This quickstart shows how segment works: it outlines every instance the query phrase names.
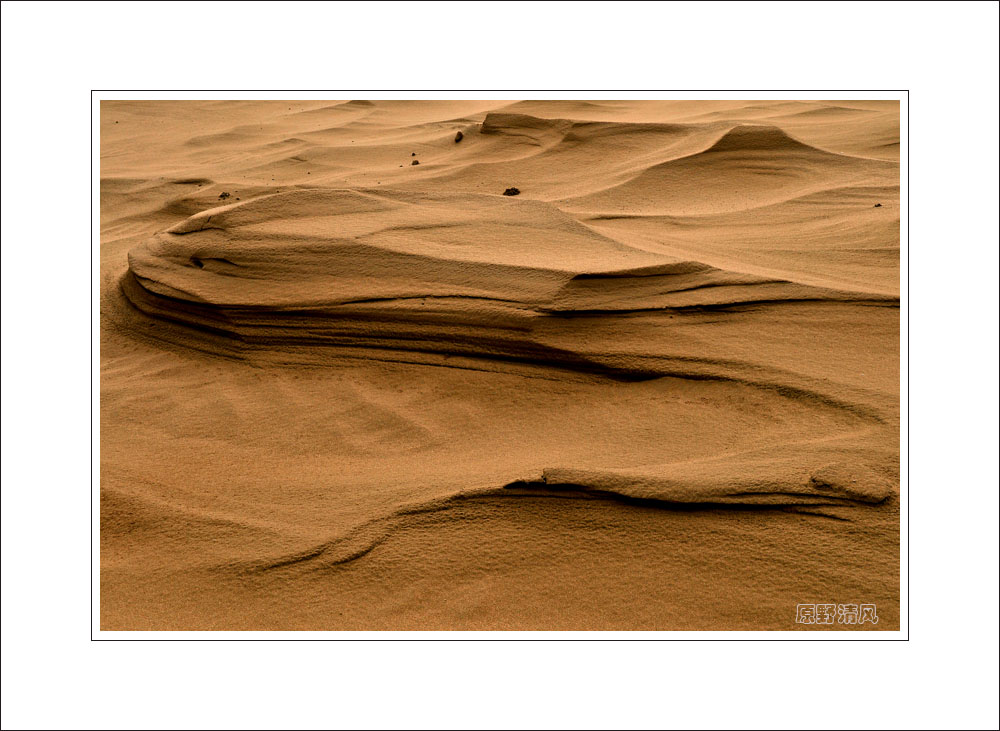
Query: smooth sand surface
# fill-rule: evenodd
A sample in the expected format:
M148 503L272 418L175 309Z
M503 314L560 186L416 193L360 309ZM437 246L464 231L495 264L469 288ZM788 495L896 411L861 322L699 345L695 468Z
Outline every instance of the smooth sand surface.
M796 630L797 603L876 603L880 630L899 628L899 110L897 101L499 102L477 101L129 102L101 104L101 628L107 630Z

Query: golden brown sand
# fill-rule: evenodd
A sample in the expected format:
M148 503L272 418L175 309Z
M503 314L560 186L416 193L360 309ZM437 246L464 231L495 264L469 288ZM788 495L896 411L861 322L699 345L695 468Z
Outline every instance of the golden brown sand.
M468 102L228 102L103 102L101 106L101 629L357 629L794 630L797 603L876 603L880 629L899 629L899 102Z

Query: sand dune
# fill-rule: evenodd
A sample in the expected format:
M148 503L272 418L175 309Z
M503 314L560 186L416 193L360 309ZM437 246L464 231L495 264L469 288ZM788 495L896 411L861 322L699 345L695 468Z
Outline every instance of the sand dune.
M730 130L710 146L699 152L647 167L639 174L626 182L591 195L566 200L565 205L573 209L612 213L647 213L685 215L743 211L777 203L802 195L844 186L869 184L893 180L899 168L891 162L858 158L830 153L794 140L777 127L761 125L740 125Z
M899 134L896 102L599 102L351 101L347 102L102 102L101 127L101 622L104 629L795 629L796 603L878 603L881 630L899 623Z

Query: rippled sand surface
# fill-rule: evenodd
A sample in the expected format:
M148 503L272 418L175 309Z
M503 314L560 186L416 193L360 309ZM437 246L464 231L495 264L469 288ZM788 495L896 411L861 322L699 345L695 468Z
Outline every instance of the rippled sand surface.
M817 629L795 623L797 603L876 603L880 630L899 626L899 102L574 102L564 101L130 102L101 105L101 629L508 630Z

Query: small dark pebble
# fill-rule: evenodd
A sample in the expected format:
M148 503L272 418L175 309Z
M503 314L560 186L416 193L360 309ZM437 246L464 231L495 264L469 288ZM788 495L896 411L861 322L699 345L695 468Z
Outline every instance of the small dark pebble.
M411 157L415 157L416 153L415 152L411 152Z
M515 187L508 187L503 193L503 195L508 196L515 196L520 194L520 190Z
M226 192L224 192L219 195L219 199L226 199L230 197L230 193Z
M459 143L462 140L464 136L462 132L458 131L456 134L455 139L455 143Z
M874 206L875 208L882 207L882 204L880 203L876 203Z
M411 163L411 165L418 165L420 164L418 160L413 160Z

